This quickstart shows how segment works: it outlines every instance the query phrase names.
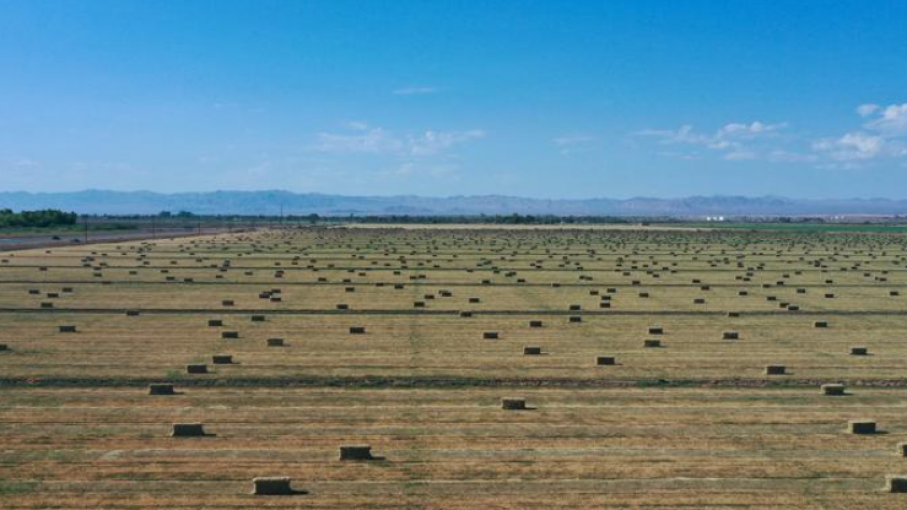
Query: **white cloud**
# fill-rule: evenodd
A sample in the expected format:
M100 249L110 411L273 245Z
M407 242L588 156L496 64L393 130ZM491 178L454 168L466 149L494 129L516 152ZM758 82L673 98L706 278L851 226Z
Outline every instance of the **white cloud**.
M897 105L891 105L883 109L879 110L881 114L875 119L867 123L864 127L884 133L887 136L896 136L907 135L907 103Z
M461 132L442 132L429 130L418 136L410 136L406 139L409 152L413 155L418 156L432 155L446 150L455 145L476 139L483 138L486 133L482 130L473 130Z
M404 150L404 143L387 131L380 128L371 128L364 126L354 128L355 133L344 133L340 134L323 132L317 134L317 139L315 150L322 152L335 153L395 153Z
M878 104L866 103L868 104L863 104L857 107L856 112L862 117L868 117L874 113L880 108Z
M41 163L37 161L26 157L21 158L17 158L11 161L12 166L23 168L31 168L40 167Z
M862 130L848 132L838 137L822 138L812 143L812 150L819 155L833 162L846 163L846 168L858 168L864 163L885 158L901 158L907 155L907 103L890 105L884 108L876 104L869 103L858 106L856 110L857 114L867 120L863 123ZM835 168L834 164L825 166Z
M563 147L582 144L594 141L596 139L589 135L578 134L576 135L567 135L560 137L555 138L551 141L559 147Z
M428 86L410 86L397 89L391 92L395 95L402 95L406 96L411 95L418 95L433 94L439 91L436 87Z
M855 108L855 112L863 119L862 125L843 134L825 137L809 142L795 133L780 133L788 127L786 122L771 124L758 121L747 123L729 123L711 133L697 131L690 125L684 125L675 130L653 129L636 132L636 136L649 137L657 140L659 144L673 146L679 149L659 153L670 157L687 159L700 157L699 148L705 154L712 150L726 160L734 161L756 159L780 163L808 163L820 168L862 168L878 160L891 160L897 158L907 158L907 103L882 106L872 103L865 103Z
M815 151L826 154L833 159L839 161L865 160L875 158L882 154L886 147L886 142L882 137L868 134L863 132L850 132L837 139L824 139L814 142L812 147Z
M386 180L398 180L421 179L428 178L435 181L446 181L451 182L460 180L460 174L456 165L446 164L439 165L427 164L418 164L412 161L408 161L396 166L381 171L376 174L379 179Z
M585 149L596 140L593 136L585 134L571 134L562 136L552 139L552 143L559 148L561 154L567 154L579 152Z
M727 160L744 160L755 159L759 157L759 150L756 146L759 141L776 137L777 132L787 127L786 123L769 124L759 121L754 121L750 123L729 123L720 128L713 133L704 133L696 132L692 125L684 125L675 130L644 130L636 133L637 136L652 137L658 139L660 144L675 144L699 146L723 153L722 157Z
M732 161L749 160L756 159L757 156L754 152L745 150L737 150L725 154L724 159Z
M771 133L787 127L787 123L766 124L759 121L755 121L749 124L731 123L726 125L717 132L716 137L722 138L734 136L749 137Z
M768 153L767 157L769 161L776 162L792 163L814 162L818 160L818 156L814 154L807 154L796 152L792 152L781 149L774 149Z
M486 135L485 131L478 129L463 131L447 131L427 130L421 133L398 135L391 131L376 127L372 127L361 121L348 122L349 133L333 133L321 132L316 135L316 142L312 149L319 152L334 153L364 153L422 157L436 155L446 152L455 146L474 140L482 138Z

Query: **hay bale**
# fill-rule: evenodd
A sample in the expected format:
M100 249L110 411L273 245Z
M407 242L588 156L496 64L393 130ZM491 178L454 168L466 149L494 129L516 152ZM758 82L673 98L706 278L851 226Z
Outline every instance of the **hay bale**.
M473 317L473 312L471 311L460 311L459 313L459 317L465 318L469 318Z
M208 320L208 326L211 327L222 327L223 325L223 321L219 319L212 319Z
M725 340L738 340L739 338L739 333L735 331L726 331L722 333L722 338Z
M580 316L570 316L568 320L571 323L581 323L582 321L582 317Z
M275 496L284 495L304 494L307 492L295 490L291 488L291 478L287 477L257 477L253 479L253 495L271 495Z
M862 356L868 355L868 348L863 346L853 346L855 347L851 347L850 353L851 355Z
M190 364L186 366L186 370L188 374L208 374L207 365L203 364Z
M281 338L269 338L266 340L268 348L269 347L280 347L284 346L284 340Z
M238 339L239 337L239 332L235 331L223 331L221 334L221 338L224 339Z
M826 321L815 321L814 323L814 327L817 328L827 328L828 326L828 322Z
M727 315L728 318L738 318L740 317L740 313L738 312L728 312Z
M498 332L492 331L485 331L487 332L483 332L483 339L497 339L500 337L499 336Z
M543 327L543 321L539 320L531 320L528 325L532 328L539 328Z
M522 398L503 398L501 401L501 408L504 410L527 410L526 401Z
M831 396L840 396L845 395L845 387L843 384L834 383L830 384L825 384L821 385L821 389L824 395Z
M173 423L172 428L171 437L204 437L209 435L204 430L203 423Z
M251 317L251 321L254 322L264 322L266 319L265 315L252 315Z
M582 309L581 305L577 304L571 304L573 305L569 305L569 310L572 311L578 311Z
M346 446L340 446L339 451L339 460L344 461L368 461L375 460L371 452L371 446L367 445L350 445Z
M365 334L367 329L363 326L351 326L349 329L349 334Z
M4 344L0 344L0 352L5 352L10 350L7 344L3 343Z
M526 355L541 355L542 353L542 348L538 346L524 346L523 350L523 354Z
M901 475L887 475L886 478L886 484L885 488L886 492L893 493L907 493L907 476Z
M480 303L481 301L482 300L478 297L470 297L468 300L469 303L472 304Z
M58 331L61 333L76 333L78 328L74 325L62 325L58 327Z
M135 317L140 316L140 311L136 310L128 310L124 313L129 317Z
M174 395L175 393L174 388L172 384L158 383L154 383L149 385L149 395Z
M875 434L877 431L876 421L868 419L857 419L848 421L847 431L852 434L862 435L863 434Z
M222 306L228 307L233 306L235 304L233 300L222 300Z
M414 301L413 306L415 308L424 308L426 305L427 304L423 301Z
M644 347L647 348L658 348L662 347L661 341L656 339L648 339L644 340Z
M660 335L664 334L664 330L663 327L657 326L652 326L648 328L648 334L653 335Z
M907 443L899 443L897 446L898 455L902 457L907 457Z
M782 365L766 365L764 369L764 375L786 375L786 366Z
M45 309L49 309L54 308L54 304L51 302L44 302L40 303L40 308Z
M596 356L596 365L601 366L612 365L616 365L616 358L612 356Z
M212 364L232 364L233 362L232 355L212 355Z

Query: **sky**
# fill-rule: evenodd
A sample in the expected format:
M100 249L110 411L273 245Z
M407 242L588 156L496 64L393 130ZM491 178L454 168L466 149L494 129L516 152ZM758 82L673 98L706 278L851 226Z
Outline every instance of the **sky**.
M907 1L765 0L457 1L95 0L0 0L0 191L147 190L165 192L274 189L349 195L510 195L545 198L680 197L694 195L776 195L796 198L907 197Z

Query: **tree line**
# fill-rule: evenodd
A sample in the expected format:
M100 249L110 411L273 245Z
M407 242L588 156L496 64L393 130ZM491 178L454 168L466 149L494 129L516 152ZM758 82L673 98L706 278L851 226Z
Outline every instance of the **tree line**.
M0 228L19 227L37 228L63 226L73 225L77 223L78 217L76 213L70 212L66 212L54 209L15 212L7 208L5 209L0 209Z

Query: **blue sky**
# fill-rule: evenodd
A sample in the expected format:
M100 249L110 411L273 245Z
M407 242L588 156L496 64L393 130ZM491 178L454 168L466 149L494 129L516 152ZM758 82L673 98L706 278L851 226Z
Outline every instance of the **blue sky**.
M86 189L181 191L280 189L301 192L390 195L501 194L557 198L708 195L713 194L907 198L907 1L636 0L616 1L258 1L0 0L0 190L67 191Z

